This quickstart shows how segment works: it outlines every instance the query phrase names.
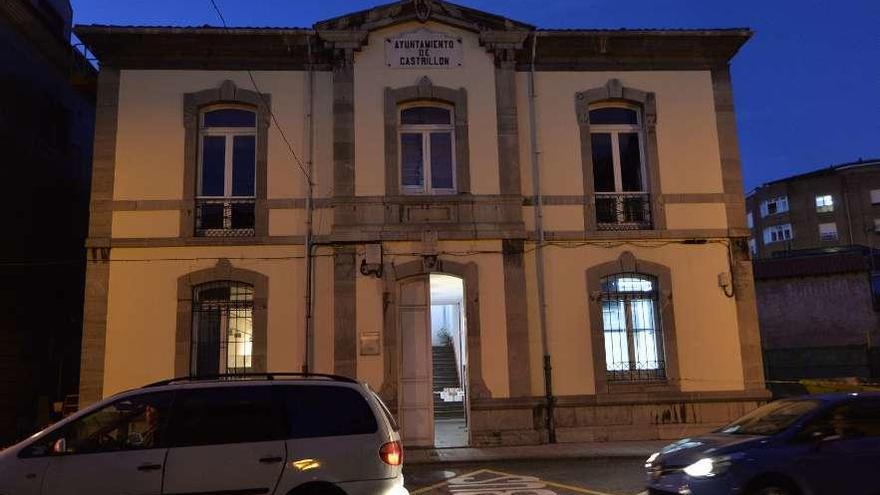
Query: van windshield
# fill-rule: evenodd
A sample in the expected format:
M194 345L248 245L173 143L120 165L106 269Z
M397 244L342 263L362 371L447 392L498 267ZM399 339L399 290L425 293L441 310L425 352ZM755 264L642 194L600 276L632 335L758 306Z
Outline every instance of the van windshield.
M771 436L782 432L804 416L816 410L821 402L814 400L780 400L763 406L737 420L717 431L727 434Z

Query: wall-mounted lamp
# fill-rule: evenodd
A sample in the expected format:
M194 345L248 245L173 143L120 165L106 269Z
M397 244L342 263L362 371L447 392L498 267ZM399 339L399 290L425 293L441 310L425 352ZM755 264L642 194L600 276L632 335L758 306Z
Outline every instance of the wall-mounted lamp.
M382 244L368 244L366 247L366 253L360 265L360 273L365 276L373 275L377 278L381 278L383 274Z

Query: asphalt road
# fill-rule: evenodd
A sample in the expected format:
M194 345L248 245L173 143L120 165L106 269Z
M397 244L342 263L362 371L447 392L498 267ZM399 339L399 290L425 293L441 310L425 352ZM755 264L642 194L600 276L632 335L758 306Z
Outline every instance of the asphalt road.
M613 459L570 459L515 461L497 461L474 464L433 464L404 466L404 474L407 487L413 495L443 494L518 495L562 495L577 494L600 495L634 495L644 491L644 459L617 458Z

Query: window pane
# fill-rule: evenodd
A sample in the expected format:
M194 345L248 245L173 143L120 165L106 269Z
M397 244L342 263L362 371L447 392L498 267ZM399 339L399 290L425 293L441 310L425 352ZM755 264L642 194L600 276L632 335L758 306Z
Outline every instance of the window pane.
M605 340L606 368L609 371L620 371L629 369L629 354L626 329L626 320L624 303L621 301L605 301L602 306L603 310L603 324Z
M252 365L253 321L253 287L245 284L233 282L212 282L194 288L193 311L192 373L198 375L215 375L225 373L236 373L249 371Z
M638 125L638 116L636 111L631 109L616 107L608 107L589 111L590 125L611 125L615 124L634 125Z
M75 453L89 453L156 448L165 446L164 429L169 415L172 393L162 392L122 399L97 411L75 421L64 428L54 438L65 438L68 449Z
M401 137L402 177L402 185L405 187L423 187L424 183L423 156L423 141L422 134L418 133L403 133Z
M615 192L614 172L611 135L606 133L595 133L591 135L594 181L594 187L596 192Z
M285 430L284 422L279 403L273 400L271 387L263 386L248 386L244 387L220 387L209 389L197 389L179 392L170 428L171 442L174 447L268 441L284 438Z
M253 329L252 331L253 323L252 312L249 308L231 309L228 316L229 320L227 338L227 356L226 371L230 373L240 373L249 371L252 365Z
M209 111L204 114L204 127L255 127L255 113L250 111L235 109L218 109L220 110Z
M225 147L225 137L221 136L205 136L203 140L202 157L201 196L224 196Z
M635 364L636 369L643 370L651 370L660 368L657 337L655 322L655 312L654 301L650 300L640 299L631 301L632 322L633 321Z
M433 189L454 189L453 181L452 136L448 131L443 133L431 133L430 137L431 167L431 184Z
M406 125L431 125L444 124L451 125L451 114L450 110L438 107L433 107L427 106L425 107L415 107L402 110L401 115L401 124Z
M255 196L255 136L234 136L233 141L233 172L232 196Z
M206 308L199 310L194 319L193 337L195 342L194 349L194 374L200 376L220 374L220 340L222 317L222 310L218 307L214 308Z
M635 192L644 190L642 176L641 157L639 141L639 135L636 133L620 133L618 136L619 144L621 171L623 191L631 191Z
M378 427L374 414L363 396L353 389L342 387L314 386L303 385L282 387L291 438L309 438L348 435L371 434L376 432Z

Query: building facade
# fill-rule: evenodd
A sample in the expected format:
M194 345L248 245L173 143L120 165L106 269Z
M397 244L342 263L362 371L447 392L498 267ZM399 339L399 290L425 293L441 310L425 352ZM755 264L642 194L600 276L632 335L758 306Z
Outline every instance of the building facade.
M101 59L81 382L82 405L128 388L174 376L249 371L309 371L348 375L369 383L401 421L406 445L441 445L444 433L436 400L461 403L463 444L486 445L617 439L671 438L720 425L766 399L728 62L751 34L748 30L643 31L548 30L441 1L407 0L293 29L79 26L77 33ZM438 390L438 362L455 362L455 370Z
M826 250L847 246L861 246L873 248L880 228L880 160L872 159L842 164L770 182L755 189L746 198L747 217L752 234L750 244L753 255L757 258L783 256L798 250Z
M0 3L0 146L4 151L0 176L7 189L5 196L6 235L0 251L0 375L0 445L6 445L57 418L52 405L77 392L77 374L81 336L85 255L83 248L88 226L89 188L97 72L71 44L71 10L68 1L12 0Z

